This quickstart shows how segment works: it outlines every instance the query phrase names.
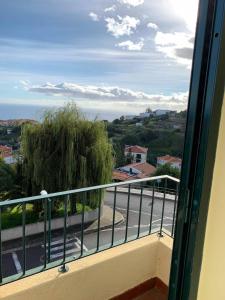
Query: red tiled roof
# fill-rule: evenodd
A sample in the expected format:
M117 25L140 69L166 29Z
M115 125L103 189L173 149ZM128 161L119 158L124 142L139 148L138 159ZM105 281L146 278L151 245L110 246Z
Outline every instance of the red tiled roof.
M134 176L130 176L128 173L116 170L114 170L113 173L113 180L124 181L128 180L132 178L134 178Z
M156 169L154 166L148 163L132 163L134 164L130 164L125 167L127 167L134 168L140 171L144 176L148 176L154 173ZM140 173L139 176L141 175Z
M12 147L9 147L4 145L0 145L0 150L5 151L12 151Z
M125 150L126 152L141 153L146 153L148 152L148 148L143 147L136 145L132 146L128 145L125 146Z
M12 156L12 147L4 146L5 145L0 145L0 157L5 158L11 156Z
M182 163L182 159L178 158L180 157L175 157L168 155L164 155L166 156L158 157L157 156L157 160L162 160L167 162L168 163Z

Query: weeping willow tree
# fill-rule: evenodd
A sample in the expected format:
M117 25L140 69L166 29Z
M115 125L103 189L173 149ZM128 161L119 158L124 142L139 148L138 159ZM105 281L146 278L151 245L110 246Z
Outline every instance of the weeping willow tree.
M43 122L38 124L28 124L23 127L21 139L23 160L24 189L28 195L38 195L42 189L48 190L48 193L103 184L109 182L111 178L112 168L112 150L107 135L104 123L99 121L89 121L84 118L78 110L75 104L70 104L60 109L48 111L44 115ZM88 194L88 204L93 208L97 206L101 200L102 196L102 192L93 192ZM71 208L72 212L76 212L76 198L71 199ZM42 207L37 204L36 209L40 211Z

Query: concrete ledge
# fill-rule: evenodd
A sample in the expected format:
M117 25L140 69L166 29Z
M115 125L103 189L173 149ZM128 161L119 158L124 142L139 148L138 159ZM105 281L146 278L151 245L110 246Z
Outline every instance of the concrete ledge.
M43 272L10 284L0 287L0 299L9 300L22 300L26 299L33 300L63 300L67 299L86 300L107 300L116 296L150 279L158 276L166 285L165 281L169 276L169 267L172 250L170 247L170 238L166 237L160 238L156 235L151 235L102 252L76 261L69 264L69 272L62 274L58 273L58 269L56 268ZM164 271L163 269L164 264L166 266ZM160 267L156 266L160 262ZM166 255L163 254L166 249ZM163 278L159 277L161 273Z

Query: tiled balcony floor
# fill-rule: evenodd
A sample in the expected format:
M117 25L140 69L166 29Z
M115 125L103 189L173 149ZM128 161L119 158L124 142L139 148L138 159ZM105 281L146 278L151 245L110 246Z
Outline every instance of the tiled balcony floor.
M167 300L167 296L161 293L161 291L156 288L155 288L133 299L134 300Z

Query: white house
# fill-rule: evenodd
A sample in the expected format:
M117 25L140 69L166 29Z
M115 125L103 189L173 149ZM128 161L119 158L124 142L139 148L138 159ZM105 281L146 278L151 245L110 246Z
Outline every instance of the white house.
M155 110L154 113L156 116L160 116L175 112L175 111L168 110L164 109L157 109L159 110Z
M132 120L137 116L133 115L125 115L124 118L124 120Z
M177 168L180 170L181 170L182 161L183 160L177 157L175 157L168 155L164 155L166 156L158 157L157 158L157 166L168 164L170 164L172 167Z
M125 146L125 150L124 152L125 156L129 156L130 155L132 159L132 163L145 163L147 159L147 156L148 148L146 148L136 145L127 145Z

